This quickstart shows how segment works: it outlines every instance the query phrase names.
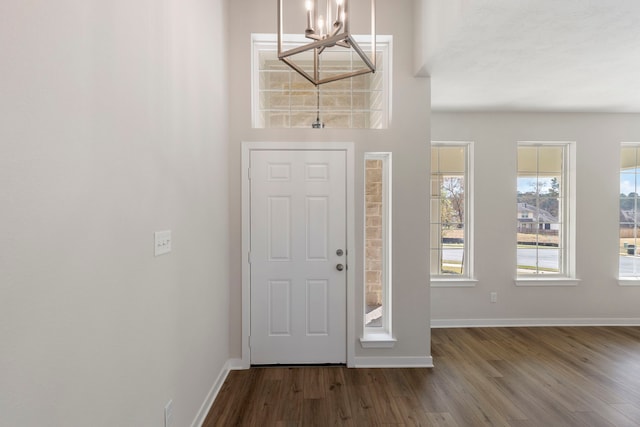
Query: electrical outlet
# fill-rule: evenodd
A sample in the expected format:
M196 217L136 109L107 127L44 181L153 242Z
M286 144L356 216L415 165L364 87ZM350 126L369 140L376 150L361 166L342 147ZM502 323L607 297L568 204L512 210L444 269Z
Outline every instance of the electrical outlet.
M154 241L154 250L155 256L157 256L171 252L171 245L172 239L171 234L171 230L166 230L164 231L159 231L154 233L155 238Z
M165 406L164 411L164 416L165 422L164 427L172 427L173 423L173 402L174 401L170 400L169 401Z
M491 303L497 303L497 300L498 296L497 292L491 292L490 295L490 299Z

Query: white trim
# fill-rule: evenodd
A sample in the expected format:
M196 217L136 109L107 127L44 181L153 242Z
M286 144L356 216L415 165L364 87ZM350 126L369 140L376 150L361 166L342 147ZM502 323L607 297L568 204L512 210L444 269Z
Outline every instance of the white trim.
M465 151L464 166L464 235L465 239L463 251L463 258L467 260L464 275L449 278L448 276L440 275L431 275L431 287L473 287L477 281L474 278L475 261L474 248L475 244L474 221L474 180L475 176L474 171L474 166L475 158L474 149L475 143L472 141L443 141L439 140L430 142L430 151L436 147L463 147ZM430 169L429 180L429 197L431 202L433 187L432 181L433 171ZM433 249L430 244L429 250L430 254ZM431 213L431 203L429 208Z
M562 327L589 326L640 326L640 318L510 318L512 319L505 318L503 319L431 319L431 325L432 329L445 328L464 328L487 327Z
M626 171L630 169L628 168L623 169L622 164L623 161L622 156L622 150L625 148L633 148L637 151L640 147L640 142L630 142L621 142L618 152L619 157L618 162L619 166L618 179L618 184L620 183L621 175ZM618 285L624 287L633 287L640 286L640 277L636 276L626 276L618 277ZM618 196L618 203L621 203L621 198L622 197ZM622 222L618 221L618 233L621 223ZM620 274L620 269L618 266L618 274ZM637 220L633 223L638 224ZM618 187L620 192L622 190ZM618 194L622 194L621 192Z
M354 145L352 142L340 144L346 148L346 160L347 164L346 173L346 198L347 220L347 246L353 255L349 259L349 251L346 252L347 261L353 260L355 265L356 254L355 233L355 158ZM356 304L355 295L355 268L347 269L347 367L354 367L355 351L355 339L356 335L355 328L355 308Z
M396 341L393 337L392 322L393 316L392 309L393 305L392 280L392 244L393 240L392 233L392 187L392 152L365 152L363 160L364 164L364 192L366 195L366 160L382 160L382 270L382 327L367 327L367 316L363 315L363 336L359 341L370 342L372 346L368 348L392 348ZM363 233L363 260L362 271L366 272L366 233ZM363 301L366 306L366 273L362 296ZM363 214L363 223L366 229L366 205ZM381 347L373 347L377 341Z
M561 179L564 184L561 190L560 204L559 208L562 217L558 218L561 224L560 245L561 249L560 258L560 276L553 279L539 279L526 274L517 275L516 286L577 286L576 272L576 163L576 141L518 141L516 150L521 147L537 147L554 146L563 148L563 159L561 175ZM516 151L516 160L520 154ZM517 252L517 241L516 243L516 254ZM569 283L574 280L576 283ZM554 281L559 283L549 283Z
M204 424L205 419L209 412L228 375L231 370L235 370L242 369L242 360L238 359L229 359L224 365L222 369L211 388L192 423L190 427L200 427Z
M354 142L252 142L242 141L241 167L242 197L242 301L242 357L240 366L244 369L250 368L251 362L249 341L250 337L250 266L248 256L250 249L250 184L249 175L250 155L251 151L282 150L346 151L346 202L347 216L346 221L347 237L347 248L345 248L347 264L355 257L355 245L354 166ZM348 368L354 366L355 348L355 268L345 270L347 277L346 302L347 306L346 333L347 337L346 350L346 360Z
M620 277L622 278L618 278L618 285L624 287L639 287L640 285L640 278L638 277Z
M362 348L393 348L397 340L393 336L388 333L384 332L370 332L372 327L368 332L366 327L364 336L360 338L360 341Z
M433 368L433 358L430 356L422 356L418 357L355 357L355 367L358 368Z
M516 286L521 287L569 287L578 286L581 280L576 278L558 277L532 278L526 276L522 276L514 280Z
M241 167L241 213L242 219L241 232L242 236L241 255L243 259L242 264L242 345L242 365L245 370L250 368L250 308L250 265L249 261L250 245L250 181L249 177L250 153L253 144L242 142Z
M437 278L431 278L430 283L431 288L468 288L475 287L479 281L475 279L466 279L450 278Z

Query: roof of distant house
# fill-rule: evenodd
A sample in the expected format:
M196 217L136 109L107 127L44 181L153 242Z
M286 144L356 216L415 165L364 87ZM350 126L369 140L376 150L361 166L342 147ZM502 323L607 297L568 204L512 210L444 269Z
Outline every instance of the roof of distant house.
M537 207L533 205L526 203L518 203L518 221L523 222L530 222L533 220L530 218L522 218L520 217L522 213L532 213L534 218L538 218L538 222L549 223L553 223L558 222L558 219L549 212L543 209Z

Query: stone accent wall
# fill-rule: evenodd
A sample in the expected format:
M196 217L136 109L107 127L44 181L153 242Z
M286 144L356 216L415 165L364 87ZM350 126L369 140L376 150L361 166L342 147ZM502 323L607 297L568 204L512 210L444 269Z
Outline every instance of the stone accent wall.
M265 128L308 128L317 119L317 89L305 79L278 60L267 59L275 53L261 52L260 57L259 86L259 113ZM368 74L324 84L320 88L320 118L327 128L380 128L383 118L383 71L379 70L376 74ZM334 67L326 66L325 69L341 73L351 70L351 62L337 62ZM310 63L302 67L308 69Z
M382 225L382 214L383 210L382 203L382 193L383 189L382 176L382 160L366 160L365 167L365 207L366 211L365 220L365 270L366 292L366 304L370 307L380 306L382 303L382 238L383 234Z

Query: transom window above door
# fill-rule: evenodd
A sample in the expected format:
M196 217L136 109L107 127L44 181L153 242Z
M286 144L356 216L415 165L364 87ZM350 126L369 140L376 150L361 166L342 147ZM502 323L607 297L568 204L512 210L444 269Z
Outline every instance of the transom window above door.
M316 87L278 59L275 34L252 34L252 123L254 128L310 128L317 119L327 128L384 129L388 127L390 116L391 71L390 66L392 36L376 36L377 67L376 72L320 85ZM335 73L342 73L361 66L359 57L351 51L330 53L326 51L323 55L323 68ZM286 35L285 48L289 49L307 42L303 37ZM310 53L306 61L303 57L299 62L302 67L313 68L313 57ZM357 37L363 49L370 48L370 37Z

